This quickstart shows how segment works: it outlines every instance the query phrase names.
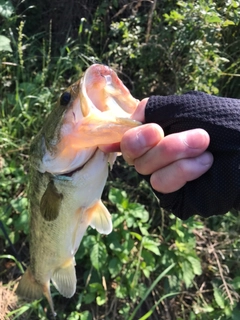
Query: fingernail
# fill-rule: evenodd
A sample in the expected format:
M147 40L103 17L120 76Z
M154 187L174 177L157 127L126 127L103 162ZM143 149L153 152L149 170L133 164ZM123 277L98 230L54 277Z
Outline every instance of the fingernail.
M125 161L129 163L129 164L133 164L134 163L133 159L135 159L140 153L141 155L142 150L146 148L146 146L147 142L144 134L141 129L137 128L136 129L132 129L132 131L131 135L129 135L127 140L125 141L124 139L124 145L123 154ZM132 135L133 131L135 131L134 134L133 133Z
M155 145L163 138L164 134L161 128L156 124L147 124L141 127L137 128L136 129L136 141L138 145L139 148L143 148L150 147Z
M194 149L199 149L209 141L209 137L207 133L207 132L202 129L193 129L193 130L185 132L185 137L184 135L183 141L189 148Z
M136 133L136 137L135 142L136 143L138 148L145 148L147 146L147 142L144 134L140 128Z
M211 166L213 162L213 155L211 153L207 152L204 153L198 157L198 162L203 166Z

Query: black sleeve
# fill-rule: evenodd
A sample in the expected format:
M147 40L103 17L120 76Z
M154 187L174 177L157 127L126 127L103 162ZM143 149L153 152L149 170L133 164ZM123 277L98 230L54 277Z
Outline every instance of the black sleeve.
M186 219L193 215L197 214L205 217L216 215L223 214L234 208L239 210L240 204L240 100L228 98L222 98L206 94L201 92L192 91L180 96L151 96L148 101L145 111L145 115L146 123L157 123L162 127L166 135L183 131L195 128L201 128L207 131L210 136L210 144L208 150L214 155L214 163L210 170L196 180L186 183L186 185L176 192L164 194L154 191L157 196L160 200L160 205L165 209L172 212L178 217L182 219ZM149 181L150 176L144 178Z

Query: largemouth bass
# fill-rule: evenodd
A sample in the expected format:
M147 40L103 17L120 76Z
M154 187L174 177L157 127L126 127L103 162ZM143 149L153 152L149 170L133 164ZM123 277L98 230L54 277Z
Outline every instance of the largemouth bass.
M83 236L89 225L102 234L109 234L112 229L111 215L101 201L101 197L108 175L108 162L113 163L115 155L103 153L97 145L119 142L126 130L141 124L129 118L137 106L139 101L132 96L113 70L106 66L95 64L88 68L83 77L63 92L56 106L45 121L42 129L33 141L30 147L30 179L29 186L30 220L30 264L20 281L17 290L18 295L30 300L40 299L43 293L50 304L53 315L55 313L50 291L50 280L63 297L70 297L74 295L76 288L76 280L74 255L78 249Z

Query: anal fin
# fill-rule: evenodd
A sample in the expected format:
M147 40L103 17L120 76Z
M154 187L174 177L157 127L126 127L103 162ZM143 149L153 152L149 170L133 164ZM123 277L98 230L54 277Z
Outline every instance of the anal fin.
M74 258L69 258L63 265L56 269L51 279L54 285L61 295L62 295L67 298L69 298L73 296L76 290L76 281L77 283L76 277L75 266L75 262Z

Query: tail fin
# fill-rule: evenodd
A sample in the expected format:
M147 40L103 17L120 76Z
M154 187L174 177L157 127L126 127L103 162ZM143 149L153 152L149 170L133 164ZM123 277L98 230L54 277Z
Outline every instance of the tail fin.
M30 269L28 267L26 271L23 275L20 281L16 291L16 294L27 300L31 300L30 301L39 299L42 297L43 293L43 289L42 285L37 282L33 276Z
M49 304L52 312L55 317L56 314L54 310L53 302L51 296L50 290L49 283L47 283L43 285L37 282L34 277L30 269L28 267L26 271L23 275L20 281L16 291L16 294L21 297L27 300L33 301L34 300L40 299L43 295L47 298Z

